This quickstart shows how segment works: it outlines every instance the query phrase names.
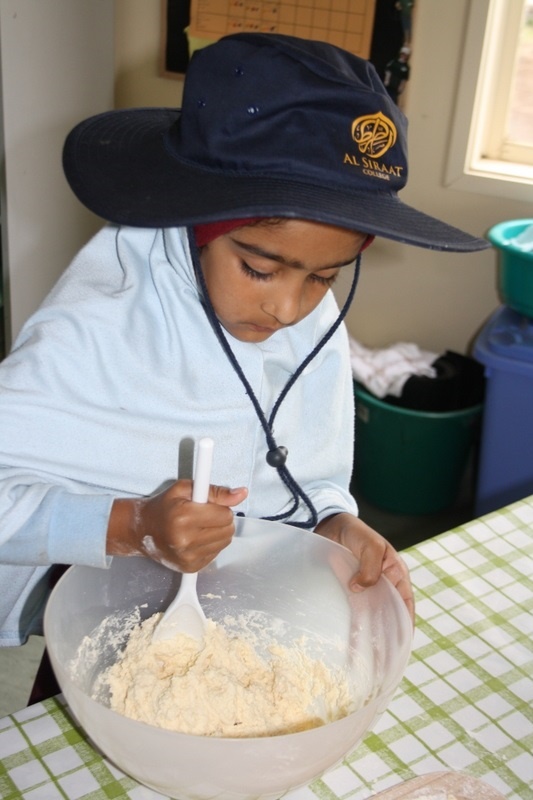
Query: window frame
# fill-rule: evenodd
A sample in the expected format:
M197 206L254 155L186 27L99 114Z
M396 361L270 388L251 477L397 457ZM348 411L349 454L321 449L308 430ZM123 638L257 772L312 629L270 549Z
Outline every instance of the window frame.
M445 177L445 184L451 188L532 202L533 196L533 165L507 159L520 157L520 152L504 143L505 119L513 72L516 49L522 21L524 0L470 0L465 39ZM506 160L493 156L505 152Z

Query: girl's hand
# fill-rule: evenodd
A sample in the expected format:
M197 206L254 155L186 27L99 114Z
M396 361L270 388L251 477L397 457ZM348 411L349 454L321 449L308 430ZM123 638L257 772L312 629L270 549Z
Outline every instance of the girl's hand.
M180 480L158 495L141 499L116 499L113 504L108 527L107 550L108 555L140 555L149 557L172 569L184 572L196 572L209 563L231 542L235 529L234 516L230 508L244 501L247 494L246 488L231 489L211 485L207 503L192 503L192 481Z
M414 624L415 608L413 592L407 567L398 553L386 539L355 516L348 513L339 513L323 520L316 528L316 532L344 546L351 551L360 563L359 571L354 575L350 583L351 591L360 591L376 583L382 573L396 587L405 603Z

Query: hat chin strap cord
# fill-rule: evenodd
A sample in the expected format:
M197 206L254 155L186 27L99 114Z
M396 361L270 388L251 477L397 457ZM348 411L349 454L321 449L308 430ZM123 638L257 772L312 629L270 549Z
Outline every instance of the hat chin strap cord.
M288 451L286 447L277 445L273 431L274 420L283 400L300 375L338 329L346 315L355 293L360 270L361 254L357 256L352 284L347 298L336 320L330 328L292 375L283 388L274 405L269 418L267 419L225 335L211 302L201 267L199 251L196 241L193 228L187 228L193 266L203 299L203 308L223 350L244 387L253 405L264 432L268 447L266 458L267 463L277 470L279 476L290 492L294 502L287 513L262 518L271 521L285 521L295 527L307 529L314 529L318 523L318 514L311 500L291 474L286 465ZM290 521L290 517L296 512L302 500L309 512L309 519L304 522Z

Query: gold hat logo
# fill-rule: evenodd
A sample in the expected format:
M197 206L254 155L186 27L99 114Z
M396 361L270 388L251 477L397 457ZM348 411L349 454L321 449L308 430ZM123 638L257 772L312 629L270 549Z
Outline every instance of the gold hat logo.
M352 137L357 144L360 152L373 158L378 158L383 155L395 144L397 136L396 128L392 121L380 112L379 113L362 116L355 119L352 124Z

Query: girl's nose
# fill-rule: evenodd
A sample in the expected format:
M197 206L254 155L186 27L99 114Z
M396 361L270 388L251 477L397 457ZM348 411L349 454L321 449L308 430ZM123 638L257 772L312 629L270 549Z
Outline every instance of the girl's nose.
M293 324L298 321L301 307L301 289L284 287L279 289L274 296L270 296L262 305L262 310L275 318L279 323L285 326Z

